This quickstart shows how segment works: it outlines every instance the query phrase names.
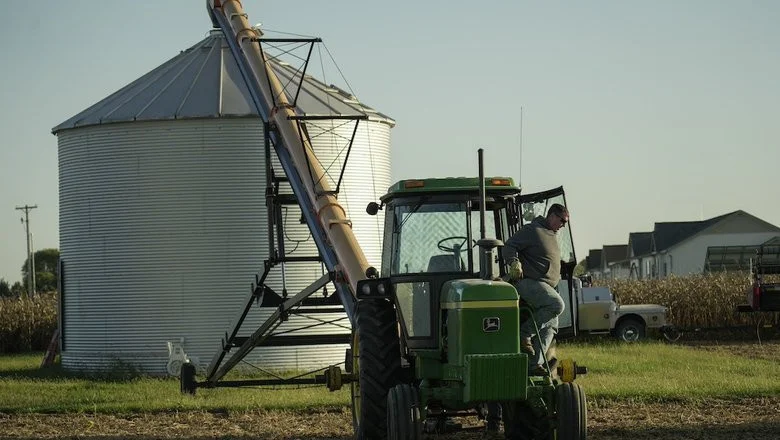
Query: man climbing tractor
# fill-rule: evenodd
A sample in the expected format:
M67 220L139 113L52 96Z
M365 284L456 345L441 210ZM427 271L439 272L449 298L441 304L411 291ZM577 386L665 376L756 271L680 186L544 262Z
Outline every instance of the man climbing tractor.
M537 335L533 320L526 320L520 325L521 350L530 356L529 369L531 373L543 373L545 369L542 354L546 353L558 329L558 316L564 311L564 302L556 288L561 279L561 254L557 236L558 230L565 226L569 219L569 214L566 206L556 203L551 205L545 217L539 216L521 228L507 240L502 250L503 257L509 264L509 280L517 289L520 299L533 308L538 331Z

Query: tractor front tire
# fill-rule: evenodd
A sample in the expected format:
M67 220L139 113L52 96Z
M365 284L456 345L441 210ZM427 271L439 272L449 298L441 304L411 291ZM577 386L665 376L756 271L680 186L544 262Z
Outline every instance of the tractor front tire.
M420 419L420 408L418 392L416 388L408 384L399 384L389 391L387 399L387 436L388 440L418 440L422 438L422 423Z
M585 396L584 392L578 384L570 383L561 383L556 389L557 434L556 440L586 440L587 436L587 409Z
M358 375L358 381L352 383L352 397L353 427L357 440L372 439L385 439L387 434L387 406L388 392L398 383L401 370L400 346L396 314L393 304L385 299L362 299L357 304L356 332L353 338L353 369Z

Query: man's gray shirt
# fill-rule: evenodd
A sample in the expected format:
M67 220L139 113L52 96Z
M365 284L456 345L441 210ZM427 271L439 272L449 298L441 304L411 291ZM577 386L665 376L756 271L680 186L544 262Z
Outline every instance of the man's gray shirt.
M502 256L507 263L514 258L518 258L522 265L524 277L544 282L555 288L560 280L560 250L557 238L556 232L546 227L546 219L540 215L530 223L525 225L511 237L506 242L502 250Z

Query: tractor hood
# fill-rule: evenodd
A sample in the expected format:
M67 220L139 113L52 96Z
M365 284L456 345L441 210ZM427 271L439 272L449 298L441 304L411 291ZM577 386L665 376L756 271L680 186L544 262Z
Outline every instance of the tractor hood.
M443 307L448 308L455 308L457 304L470 303L475 303L467 307L473 307L478 304L485 304L488 302L499 301L492 306L504 305L505 301L514 302L514 306L516 307L518 299L517 293L514 287L510 284L503 281L496 281L477 279L461 279L447 282L444 286L441 301Z

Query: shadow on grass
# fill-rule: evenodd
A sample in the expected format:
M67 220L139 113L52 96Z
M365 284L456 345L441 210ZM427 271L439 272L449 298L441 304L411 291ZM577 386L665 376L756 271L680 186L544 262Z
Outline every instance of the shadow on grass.
M179 435L172 436L156 435L136 435L125 433L124 434L108 435L80 435L64 436L64 438L76 438L79 440L117 440L121 439L144 440L176 439L179 440L215 440L215 438L222 440L256 440L259 438L264 440L283 439L308 440L351 440L353 436L329 436L325 437L319 436L300 435L282 436L259 436L250 434L240 435L234 435L226 434L216 437L212 435L193 436ZM4 434L0 434L0 440L13 440L28 439L33 440L42 439L51 440L51 435L32 436L28 435L18 436ZM450 436L438 437L444 439L449 438L458 439L457 435L454 437Z
M731 425L708 426L699 424L691 426L667 427L605 427L597 429L589 429L588 438L592 440L621 440L625 439L640 440L677 440L681 439L690 440L720 440L743 439L780 439L780 421L742 423Z
M590 429L588 435L589 440L615 440L619 439L646 440L706 440L755 439L777 439L780 434L780 422L766 422L764 423L751 423L709 427L700 425L692 426L668 427L607 427L599 429ZM114 440L125 439L142 440L165 439L194 440L213 440L215 435L135 435L126 432L121 434L109 435L78 435L78 440ZM233 435L226 433L215 438L225 439L244 440L261 438L266 439L330 440L349 440L352 436L324 436L301 435L281 436L264 433ZM442 439L480 439L484 438L482 433L457 432L435 437ZM35 434L19 436L5 434L0 436L0 440L17 440L21 438L32 439L47 439L51 437L45 435L37 436Z
M146 375L131 367L125 364L118 363L106 371L97 372L79 371L66 371L59 365L41 368L28 367L26 368L0 368L0 379L24 379L47 380L53 381L65 379L81 379L102 382L129 382L135 379L154 376Z

